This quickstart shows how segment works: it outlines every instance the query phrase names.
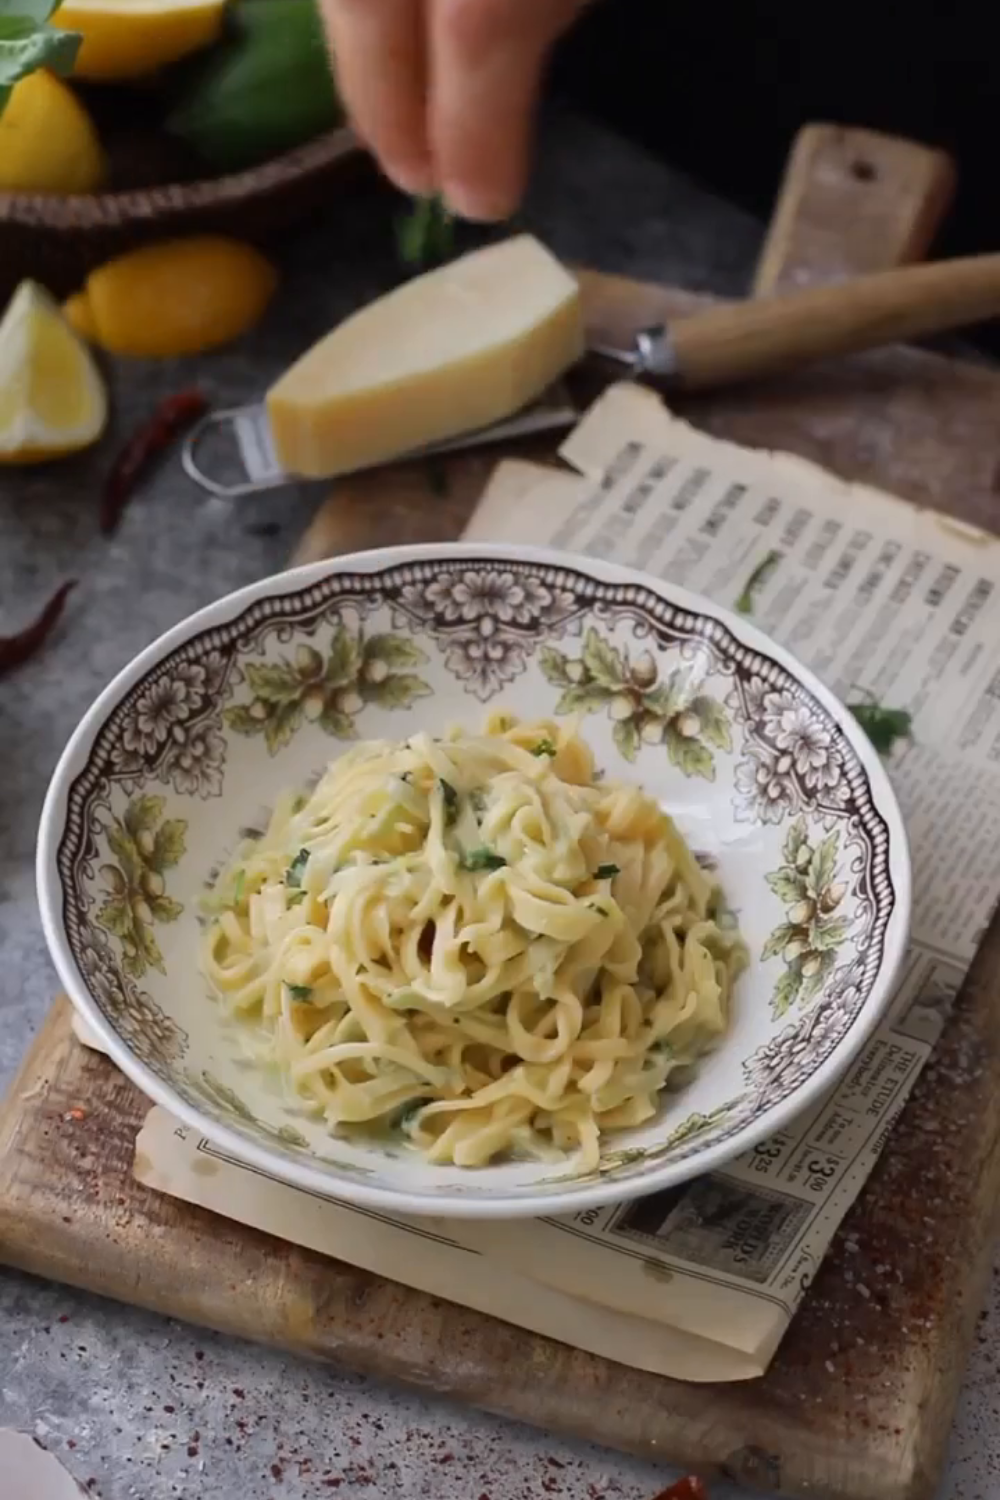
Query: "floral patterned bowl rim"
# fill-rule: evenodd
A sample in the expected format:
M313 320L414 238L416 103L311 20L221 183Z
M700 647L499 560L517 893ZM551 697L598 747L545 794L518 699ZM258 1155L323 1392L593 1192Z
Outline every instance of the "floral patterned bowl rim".
M396 1211L458 1217L502 1218L568 1212L650 1193L719 1167L772 1135L818 1101L840 1078L870 1036L886 1009L907 944L911 903L911 873L906 834L896 799L879 756L851 714L805 666L744 619L691 592L619 565L536 547L480 543L454 543L382 548L288 570L236 591L188 617L156 640L117 675L80 721L55 769L43 808L37 852L37 889L45 935L61 981L76 1008L118 1066L146 1096L250 1165L304 1189ZM628 618L646 614L645 633L659 645L672 628L696 637L787 684L833 734L849 779L877 832L879 871L873 883L883 892L876 957L860 955L846 972L836 1002L846 1019L825 1038L816 1013L758 1048L743 1075L781 1076L784 1085L773 1103L761 1093L733 1113L722 1130L716 1117L700 1116L690 1136L674 1130L669 1161L663 1145L653 1151L618 1151L614 1167L575 1184L565 1173L536 1184L530 1193L506 1194L501 1181L495 1194L443 1185L433 1197L379 1180L378 1173L341 1177L309 1152L289 1147L282 1133L263 1134L247 1126L245 1111L218 1111L219 1098L202 1102L138 1054L95 1001L66 930L70 893L60 872L60 852L71 837L70 798L116 708L170 655L208 633L213 640L251 616L261 601L294 599L336 579L369 590L382 576L430 578L461 565L526 571L551 586L575 581L578 612L603 609L611 598ZM762 865L758 877L775 891L782 874L766 875ZM798 820L785 840L783 859L797 836ZM502 704L518 709L515 691ZM871 898L873 865L865 876Z

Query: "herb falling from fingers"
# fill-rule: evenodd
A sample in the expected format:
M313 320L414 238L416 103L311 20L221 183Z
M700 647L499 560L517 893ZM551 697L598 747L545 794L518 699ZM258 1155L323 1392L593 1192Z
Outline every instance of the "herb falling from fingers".
M76 585L76 580L70 580L60 586L33 622L19 632L6 637L0 636L0 678L31 659L41 650L55 628L62 614L69 594Z
M155 460L173 444L175 440L208 410L208 401L204 394L196 389L189 389L167 398L158 405L148 420L140 425L116 459L106 484L100 518L100 528L104 535L112 535L117 529L123 513L139 482Z
M399 221L397 228L397 244L401 259L410 269L421 270L449 259L454 249L454 218L438 196L416 199L410 212Z

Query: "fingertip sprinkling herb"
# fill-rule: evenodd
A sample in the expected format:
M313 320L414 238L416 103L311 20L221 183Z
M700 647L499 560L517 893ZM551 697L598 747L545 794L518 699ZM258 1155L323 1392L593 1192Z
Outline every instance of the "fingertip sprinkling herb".
M302 848L287 868L285 878L286 885L293 887L300 887L304 871L309 858L309 850Z
M544 757L554 757L557 753L557 748L553 741L549 738L543 738L534 746L531 753L537 758Z
M286 987L294 1000L302 1002L309 1000L312 994L312 986L302 985L287 984Z
M863 729L880 755L889 756L898 742L912 737L913 720L909 710L884 708L876 701L847 704L850 711Z
M757 595L773 570L782 559L783 555L780 551L770 550L751 573L735 602L735 609L739 613L750 617L754 612L755 600Z
M620 867L613 863L606 863L598 866L594 873L594 878L598 880L605 880L612 879L620 873Z
M444 823L447 828L453 826L459 815L460 800L456 789L448 782L440 777L438 783L441 793L443 805Z
M464 852L460 861L462 868L470 872L489 871L494 871L506 866L507 862L505 858L487 847L483 846Z

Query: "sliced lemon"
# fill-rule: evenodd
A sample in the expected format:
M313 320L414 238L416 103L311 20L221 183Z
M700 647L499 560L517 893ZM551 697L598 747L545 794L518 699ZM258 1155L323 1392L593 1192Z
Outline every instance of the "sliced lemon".
M0 463L34 463L86 448L100 436L107 420L107 396L101 376L88 350L69 327L48 292L29 280L20 285L0 322Z
M64 0L51 19L55 26L81 33L83 40L73 69L76 77L98 80L121 80L141 77L215 42L221 34L226 0Z
M115 355L171 358L216 348L240 336L261 318L277 286L277 271L253 246L221 236L206 235L152 243L129 251L91 272L84 287L65 302L63 312L76 333Z
M86 110L72 90L52 73L41 69L16 83L0 116L0 191L73 194L94 192L104 185L107 174L106 158L94 126Z

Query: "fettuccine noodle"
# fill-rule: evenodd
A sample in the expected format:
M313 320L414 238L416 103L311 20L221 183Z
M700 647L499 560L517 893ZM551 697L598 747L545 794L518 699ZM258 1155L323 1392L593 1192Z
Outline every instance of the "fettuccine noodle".
M719 890L698 863L668 815L641 789L600 779L588 747L571 726L493 715L480 736L453 729L440 739L421 733L403 743L365 742L333 762L308 797L284 796L262 838L246 843L213 888L200 961L212 994L230 1016L246 1023L253 1055L277 1068L289 1099L336 1131L395 1129L434 1162L474 1168L499 1158L544 1158L574 1150L579 1171L598 1166L602 1136L638 1125L655 1115L664 1084L718 1043L729 1023L734 981L747 959L734 924L723 921Z

